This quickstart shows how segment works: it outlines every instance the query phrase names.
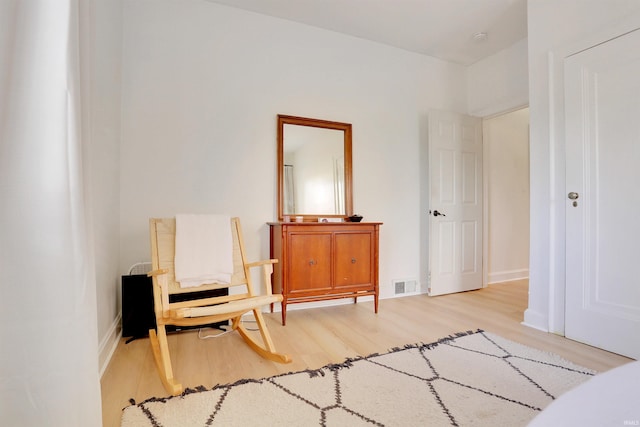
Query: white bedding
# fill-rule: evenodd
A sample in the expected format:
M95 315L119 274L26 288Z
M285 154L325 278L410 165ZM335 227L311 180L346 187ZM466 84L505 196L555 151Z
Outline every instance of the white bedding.
M595 427L620 426L640 426L640 361L635 361L595 376L586 382L559 397L530 422L529 427L547 427L566 426Z

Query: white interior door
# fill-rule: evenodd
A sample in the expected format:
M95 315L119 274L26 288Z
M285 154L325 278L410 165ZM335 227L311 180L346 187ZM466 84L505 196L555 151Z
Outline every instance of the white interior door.
M566 302L565 333L567 337L629 357L640 358L640 277L636 269L640 264L638 241L640 237L640 106L640 31L636 30L565 59L566 181Z
M433 111L429 116L430 202L430 243L429 247L430 267L429 295L438 295L477 289L482 287L482 156L482 128L480 119L448 112Z

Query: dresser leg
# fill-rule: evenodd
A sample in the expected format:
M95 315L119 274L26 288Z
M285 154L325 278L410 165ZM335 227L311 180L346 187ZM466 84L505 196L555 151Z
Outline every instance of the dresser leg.
M281 305L282 325L285 326L286 324L286 307L287 305L285 301L284 300L281 304Z

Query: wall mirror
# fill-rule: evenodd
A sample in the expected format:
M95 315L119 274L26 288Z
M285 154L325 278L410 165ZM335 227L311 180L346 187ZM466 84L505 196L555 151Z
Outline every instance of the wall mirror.
M352 128L351 124L301 117L278 115L278 220L282 222L285 216L291 217L302 216L306 222L316 221L320 218L343 218L353 214L352 205Z

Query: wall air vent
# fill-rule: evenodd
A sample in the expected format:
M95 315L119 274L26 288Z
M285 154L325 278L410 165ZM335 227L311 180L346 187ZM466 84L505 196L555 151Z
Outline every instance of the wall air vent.
M401 279L399 280L395 280L392 282L394 287L395 293L396 295L410 293L415 293L417 290L417 281L414 279Z

